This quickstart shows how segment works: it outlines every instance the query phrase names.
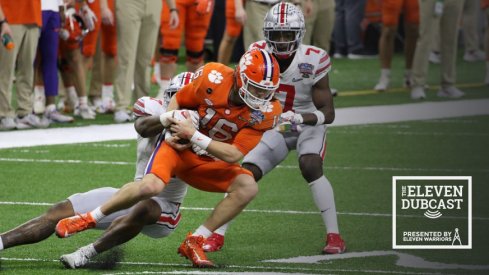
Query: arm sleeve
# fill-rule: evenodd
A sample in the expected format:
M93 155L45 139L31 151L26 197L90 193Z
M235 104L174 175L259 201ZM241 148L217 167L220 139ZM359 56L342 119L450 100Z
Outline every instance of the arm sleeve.
M321 51L318 57L319 61L317 66L317 70L315 70L313 84L315 84L327 74L328 74L331 69L331 61L330 57L327 53L326 51L321 50Z
M239 131L234 140L233 145L238 148L239 151L245 155L255 147L259 142L264 132L262 131L251 128L244 128Z

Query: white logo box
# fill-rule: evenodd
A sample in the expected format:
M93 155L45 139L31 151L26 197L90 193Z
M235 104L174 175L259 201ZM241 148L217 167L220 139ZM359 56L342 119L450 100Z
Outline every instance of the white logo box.
M393 249L472 249L472 176L393 176L392 179L392 239ZM396 211L397 213L396 204L397 197L396 190L396 185L398 181L404 181L402 180L416 181L414 180L433 181L442 180L446 181L452 180L456 180L458 181L463 180L467 181L468 195L468 243L465 245L459 245L455 246L451 245L397 245L396 218Z

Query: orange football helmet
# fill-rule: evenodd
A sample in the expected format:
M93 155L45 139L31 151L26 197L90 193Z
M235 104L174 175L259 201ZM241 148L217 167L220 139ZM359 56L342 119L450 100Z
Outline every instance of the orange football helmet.
M265 110L273 96L280 83L280 71L278 62L271 54L264 50L255 48L246 52L241 58L236 69L236 73L237 85L239 89L238 93L242 100L251 108L255 110Z

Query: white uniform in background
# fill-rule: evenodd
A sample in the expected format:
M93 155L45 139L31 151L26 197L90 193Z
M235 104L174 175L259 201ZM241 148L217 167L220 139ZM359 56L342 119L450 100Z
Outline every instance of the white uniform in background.
M301 44L296 52L293 60L285 72L280 74L281 79L279 88L275 91L275 97L279 99L283 107L283 113L291 110L298 114L305 113L311 113L317 110L313 103L312 94L312 86L328 74L331 68L331 63L329 55L323 50L313 46ZM324 124L316 126L304 125L300 125L302 131L292 131L282 133L274 129L265 132L259 144L245 156L243 163L250 163L254 164L260 168L264 175L271 170L286 158L290 150L297 150L298 157L307 154L319 154L324 160L326 145L326 134L327 126ZM252 44L250 48L256 47L271 51L264 40Z

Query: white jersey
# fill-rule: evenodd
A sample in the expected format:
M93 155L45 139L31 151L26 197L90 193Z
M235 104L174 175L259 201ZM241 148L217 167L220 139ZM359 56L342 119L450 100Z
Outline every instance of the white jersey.
M314 46L301 44L297 50L293 59L287 70L280 74L280 85L275 93L275 97L280 100L284 112L291 110L297 113L310 113L317 110L313 103L312 96L312 86L329 73L331 66L331 61L329 56L326 51ZM258 48L265 49L271 53L273 52L267 45L265 39L252 44L249 48Z
M148 138L144 138L138 135L137 155L137 159L135 180L139 180L144 176L146 167L157 142L159 136ZM133 112L136 117L151 116L159 116L165 112L166 112L166 107L163 100L149 97L140 97L135 103L133 107ZM162 192L156 197L160 197L172 202L181 203L186 195L187 189L187 184L177 178L172 178Z

